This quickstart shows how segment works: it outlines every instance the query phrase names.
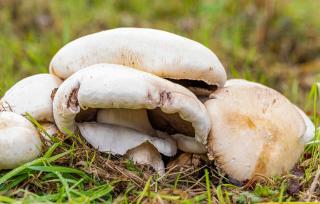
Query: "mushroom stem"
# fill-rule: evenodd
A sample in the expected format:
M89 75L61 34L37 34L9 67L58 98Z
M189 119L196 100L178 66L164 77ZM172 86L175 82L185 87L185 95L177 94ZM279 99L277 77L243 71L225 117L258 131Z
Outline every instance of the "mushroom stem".
M97 118L97 122L102 123L112 124L121 126L131 128L151 136L156 136L155 130L152 127L150 123L148 118L147 111L144 109L117 109L112 108L108 109L103 109L98 111Z
M126 157L127 157L136 163L140 164L144 164L152 166L159 174L159 175L163 175L165 172L165 167L163 161L159 152L152 144L148 142L145 142L140 145L130 150L126 153Z

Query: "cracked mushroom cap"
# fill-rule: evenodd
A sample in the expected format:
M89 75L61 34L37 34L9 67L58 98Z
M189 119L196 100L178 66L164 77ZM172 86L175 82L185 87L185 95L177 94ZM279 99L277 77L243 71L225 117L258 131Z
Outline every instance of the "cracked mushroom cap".
M28 113L36 119L36 120L41 121L54 122L52 111L52 99L51 97L52 91L59 87L62 82L59 78L53 75L49 74L38 74L23 79L15 84L15 85L8 90L0 101L0 109L10 111L23 115Z
M199 43L189 39L167 32L159 30L142 28L117 28L88 35L75 40L66 45L58 51L51 61L49 70L51 74L54 74L63 79L67 78L79 70L94 64L105 63L124 65L148 72L163 78L167 78L188 87L197 94L203 95L209 95L216 86L222 87L226 80L226 73L223 66L217 57L211 50Z
M231 177L241 181L252 178L258 174L266 176L272 176L281 174L290 170L298 160L304 148L303 136L306 129L305 123L299 113L289 100L275 90L259 84L242 80L228 80L224 88L218 90L211 95L209 100L205 104L211 118L212 126L207 145L210 159L215 159L216 163Z
M198 100L194 94L187 89L179 85L151 74L120 65L108 64L97 64L79 71L63 82L57 91L53 103L53 111L56 124L59 130L66 133L65 128L75 132L76 128L75 118L81 109L95 108L104 109L113 108L136 109L151 109L160 108L162 112L170 114L178 113L182 120L189 121L194 129L194 135L197 141L205 144L210 128L210 121L209 116L203 104Z
M0 112L0 169L11 169L16 167L22 164L30 161L36 158L40 155L41 151L42 144L39 133L32 123L20 115L12 112L7 112L3 111L5 112Z

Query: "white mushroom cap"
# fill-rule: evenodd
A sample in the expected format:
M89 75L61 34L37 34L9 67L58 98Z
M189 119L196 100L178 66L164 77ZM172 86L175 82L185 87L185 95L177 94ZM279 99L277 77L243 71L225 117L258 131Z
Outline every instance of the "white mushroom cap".
M74 132L76 129L74 117L79 113L80 109L95 108L105 109L110 108L139 109L152 109L159 108L166 113L178 113L182 119L190 122L195 130L195 137L197 141L205 144L207 136L210 130L210 120L207 112L203 104L198 100L194 94L187 89L179 85L145 72L129 68L124 66L111 64L97 64L79 71L63 82L56 93L53 103L53 109L55 121L57 126L60 131L65 132L64 127Z
M155 130L152 127L148 119L147 111L144 109L117 109L111 108L109 109L102 109L98 111L97 116L97 122L102 123L112 124L121 126L131 128L154 137L156 134Z
M228 174L232 177L239 180L245 180L253 177L257 174L261 174L267 176L272 176L281 174L290 170L298 160L304 148L304 142L302 138L306 128L303 119L293 105L282 95L276 91L257 83L249 82L242 80L228 80L224 88L218 90L210 96L210 100L206 101L205 105L211 117L212 127L211 132L208 138L208 150L210 159L214 158L218 165Z
M306 130L303 136L303 139L305 143L307 143L311 141L315 135L315 126L308 116L307 116L305 112L303 111L298 107L294 105L295 106L302 117L304 121L306 126Z
M0 112L0 169L9 169L14 168L22 164L30 161L34 159L40 155L42 145L40 137L38 132L36 128L26 119L24 117L12 112Z
M59 50L50 63L50 73L58 76L64 80L79 70L94 64L102 63L119 64L135 68L165 78L181 80L189 80L202 81L210 85L223 86L226 80L226 73L223 66L215 54L206 47L199 43L189 39L167 32L159 30L142 28L117 28L88 35L75 40L69 43Z
M137 147L132 149L127 152L126 156L130 159L139 164L147 164L151 166L161 175L163 175L165 172L165 168L164 163L160 154L156 148L151 144L149 142L145 142Z
M184 136L186 135L180 134L175 134L170 136L173 137L177 144L178 148L184 152L191 153L202 154L207 153L207 149L206 149L205 145L202 144L196 141L194 137Z
M0 102L0 109L9 111L9 110L22 115L28 113L32 116L39 121L43 121L54 122L52 111L52 102L51 95L53 90L58 87L62 82L59 78L53 75L49 74L38 74L25 78L18 82L6 92L4 96Z
M157 148L159 152L167 156L175 156L177 149L175 142L171 139L163 139L158 137L154 137L144 134L133 129L128 128L120 126L108 124L104 124L92 122L91 123L85 122L87 123L79 123L78 126L81 134L86 140L90 144L99 151L104 152L109 152L115 154L125 155L129 150L137 147L143 143L147 141Z

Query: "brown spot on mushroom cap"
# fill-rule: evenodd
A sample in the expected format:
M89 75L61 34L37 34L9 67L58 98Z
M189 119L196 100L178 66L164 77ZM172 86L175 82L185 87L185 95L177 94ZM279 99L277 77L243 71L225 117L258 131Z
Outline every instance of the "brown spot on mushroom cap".
M114 64L118 64L134 68L142 70L146 69L145 67L144 69L143 58L144 58L142 53L139 53L131 50L131 49L124 47L122 47L118 52L114 60L115 60Z
M78 88L74 88L71 92L68 99L67 104L67 108L71 108L72 109L77 110L79 105L78 98L78 92L79 88L77 87Z
M54 88L52 91L50 96L52 101L53 101L55 95L58 89L59 88Z

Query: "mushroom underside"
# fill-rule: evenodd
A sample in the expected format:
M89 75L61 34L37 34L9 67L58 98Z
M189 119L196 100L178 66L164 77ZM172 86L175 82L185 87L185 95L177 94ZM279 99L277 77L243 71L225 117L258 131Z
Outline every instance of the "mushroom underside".
M169 137L175 140L179 149L185 152L196 153L202 154L207 152L204 144L197 142L193 136L194 132L191 123L189 123L180 118L178 114L168 114L164 113L159 109L150 110L146 109L102 109L98 111L97 122L102 123L117 125L134 129L142 133L152 136L159 137L164 139ZM191 129L191 135L184 134L183 128ZM153 112L151 116L152 121L158 125L154 126L150 121L150 112ZM175 129L173 127L177 127L180 129ZM160 117L162 117L158 120L155 120ZM174 126L170 124L176 124Z

